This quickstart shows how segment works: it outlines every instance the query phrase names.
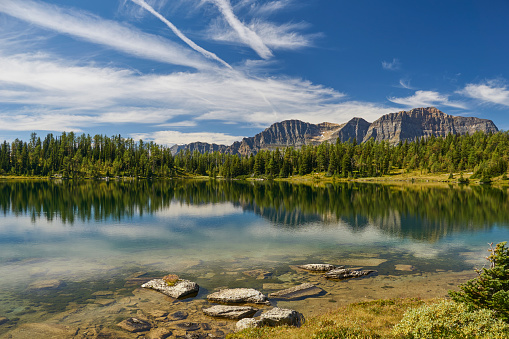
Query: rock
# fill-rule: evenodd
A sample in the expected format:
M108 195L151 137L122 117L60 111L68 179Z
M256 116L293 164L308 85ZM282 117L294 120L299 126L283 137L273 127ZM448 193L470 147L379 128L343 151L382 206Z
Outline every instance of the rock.
M8 318L4 317L0 317L0 325L2 325L8 322L9 320Z
M254 270L248 271L244 271L243 274L250 277L261 280L270 278L272 276L272 272L267 271L260 269L256 269Z
M172 320L183 320L187 318L189 313L181 311L177 311L169 315L169 318Z
M240 319L250 317L254 315L257 311L257 309L252 307L246 306L235 306L217 305L206 309L203 309L203 311L206 315L214 317L218 317L232 319Z
M142 287L156 290L164 294L174 298L182 298L197 293L199 290L199 286L197 283L189 281L190 280L179 279L173 286L169 286L163 279L154 279L146 283L141 286Z
M35 290L33 291L40 290L38 291L43 290L58 289L58 288L63 286L64 284L61 280L55 279L51 279L49 280L43 280L32 282L28 287L29 290Z
M344 268L344 266L336 266L329 264L308 264L304 265L300 265L296 267L306 270L320 272L325 272L338 268Z
M129 318L125 320L116 325L130 332L136 332L147 331L151 329L151 324L146 321L136 318Z
M156 318L160 318L165 317L169 314L168 313L167 311L159 310L147 310L146 312L152 317Z
M174 326L176 326L181 329L188 331L195 331L199 329L200 329L200 325L196 323L190 322L186 322L182 323L178 323Z
M265 295L258 291L254 289L246 288L237 288L235 289L226 289L215 292L207 296L207 299L212 302L227 303L250 303L263 304L270 305L270 303Z
M399 264L395 265L395 270L404 271L411 271L415 270L415 267L411 265L410 265Z
M172 331L166 328L160 327L153 329L148 333L147 338L150 339L164 339L169 337L172 335Z
M257 328L262 326L262 322L259 320L252 318L246 318L239 320L236 324L236 332L238 332L248 328Z
M303 323L304 319L303 315L295 310L278 308L277 307L270 310L266 311L261 314L260 319L261 323L265 326L280 326L284 325L299 326Z
M286 289L282 290L269 294L269 298L283 299L288 300L306 298L306 297L315 296L319 295L324 292L322 289L310 283L303 283L303 284Z
M30 339L39 338L64 339L73 338L77 330L77 328L75 328L58 324L46 323L30 323L26 324L22 324L16 327L11 331L2 336L2 338Z
M340 269L336 269L330 271L325 274L325 277L331 279L344 279L355 278L367 275L376 271L370 270L360 270Z

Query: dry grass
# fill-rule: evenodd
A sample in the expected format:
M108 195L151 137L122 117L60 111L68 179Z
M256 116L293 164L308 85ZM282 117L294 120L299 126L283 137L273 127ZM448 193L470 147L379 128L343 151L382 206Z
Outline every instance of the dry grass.
M426 303L433 303L437 300L430 300L424 301L420 299L412 298L410 299L401 299L379 300L352 304L313 318L307 320L305 324L299 328L287 327L288 326L271 328L267 327L250 329L226 336L230 339L281 338L312 338L321 339L344 338L392 338L391 330L402 319L403 315L407 309L417 307Z

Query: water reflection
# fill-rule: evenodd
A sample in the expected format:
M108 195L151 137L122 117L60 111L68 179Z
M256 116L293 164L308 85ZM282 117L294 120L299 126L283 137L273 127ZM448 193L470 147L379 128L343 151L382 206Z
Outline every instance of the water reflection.
M372 224L388 235L419 240L434 241L453 233L492 229L496 225L506 227L509 223L509 196L507 190L493 187L426 187L415 185L408 186L354 183L339 183L318 187L290 184L283 182L195 181L115 181L105 182L83 181L16 181L0 183L0 209L4 215L30 215L33 222L42 218L51 221L57 217L65 223L129 219L138 216L171 213L183 213L183 206L188 206L189 213L201 213L203 217L230 214L239 209L256 213L281 228L300 229L320 222L325 228L329 224L345 223L354 232L361 232ZM177 204L180 208L171 207Z

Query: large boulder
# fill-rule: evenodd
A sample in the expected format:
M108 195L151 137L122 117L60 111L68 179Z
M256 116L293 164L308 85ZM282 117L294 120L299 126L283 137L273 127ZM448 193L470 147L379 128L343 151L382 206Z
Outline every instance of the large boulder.
M258 291L254 289L248 288L237 288L235 289L226 289L218 291L208 295L207 298L210 302L227 303L248 303L263 304L270 305L270 303L265 295Z
M329 279L340 279L340 280L344 279L355 278L365 276L376 271L371 270L360 270L340 269L336 269L330 271L325 274L325 277Z
M134 318L129 318L117 324L120 327L130 332L138 332L147 331L151 329L151 325L149 322L136 318L132 317Z
M270 298L290 300L306 298L307 297L316 296L322 294L324 291L320 288L310 283L303 283L303 284L282 290L269 294Z
M230 319L241 319L251 317L258 311L257 309L252 307L246 306L238 306L220 305L216 305L209 308L202 310L206 315L214 317L218 317Z
M298 268L310 271L319 272L325 272L338 268L344 268L344 266L337 266L329 264L308 264L304 265L301 265L297 266Z
M170 286L165 280L161 279L154 279L142 285L143 288L153 289L171 297L176 298L182 298L198 293L199 289L199 285L196 283L188 280L182 279L177 280L174 285Z
M285 325L296 326L300 326L304 322L304 318L302 314L294 310L289 309L277 308L277 307L264 312L260 316L261 323L265 326L280 326Z

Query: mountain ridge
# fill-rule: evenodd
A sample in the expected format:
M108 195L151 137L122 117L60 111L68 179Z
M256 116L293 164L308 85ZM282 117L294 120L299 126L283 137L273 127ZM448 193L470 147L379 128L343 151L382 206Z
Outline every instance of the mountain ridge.
M487 133L494 133L499 130L491 120L472 117L451 116L433 107L426 108L415 108L408 111L402 111L385 114L371 124L362 118L355 117L343 124L325 122L317 124L313 124L297 120L286 120L274 123L263 131L252 137L247 137L228 146L201 142L195 142L183 145L175 145L171 147L171 151L174 155L182 150L197 151L201 153L218 151L224 153L245 155L254 154L264 149L284 148L289 146L300 147L305 144L311 144L316 145L326 141L333 142L338 138L342 142L354 140L358 143L365 142L372 138L376 141L387 141L393 144L406 140L412 141L418 138L434 136L446 136L450 134L470 134L480 131Z

